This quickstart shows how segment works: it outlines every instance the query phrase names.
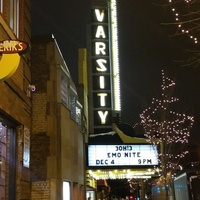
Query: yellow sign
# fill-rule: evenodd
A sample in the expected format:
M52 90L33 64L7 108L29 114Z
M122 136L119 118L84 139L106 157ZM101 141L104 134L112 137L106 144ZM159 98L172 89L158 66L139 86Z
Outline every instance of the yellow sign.
M0 42L0 54L2 54L2 56L0 62L0 81L3 81L11 77L14 73L18 67L20 62L20 55L24 53L25 53L28 48L28 44L22 41L14 40L6 40Z

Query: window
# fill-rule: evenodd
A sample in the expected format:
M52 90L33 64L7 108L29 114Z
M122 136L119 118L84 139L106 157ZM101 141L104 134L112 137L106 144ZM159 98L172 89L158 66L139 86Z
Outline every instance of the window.
M16 162L16 135L13 129L7 127L4 123L0 121L0 199L15 199L15 186L16 188L15 181L15 176L16 170L15 172Z
M68 98L69 94L67 93L69 93L68 89L69 87L68 82L68 78L66 74L62 71L61 74L61 84L60 88L61 98L61 102L64 106L68 107Z
M63 200L70 200L71 199L70 196L71 196L70 191L70 183L66 181L63 181Z
M77 100L76 102L76 121L80 130L82 130L82 106Z
M6 156L7 150L6 152L7 146L7 141L6 143L7 139L6 128L0 121L0 199L1 199L5 198L6 190Z
M19 35L19 0L10 0L10 26L13 31L18 38Z
M71 118L76 121L76 102L77 96L74 89L71 87L70 88L70 106Z
M3 10L3 0L0 0L0 11L2 14Z

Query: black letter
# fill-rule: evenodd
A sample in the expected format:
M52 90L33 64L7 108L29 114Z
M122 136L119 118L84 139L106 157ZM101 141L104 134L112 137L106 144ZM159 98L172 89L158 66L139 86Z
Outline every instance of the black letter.
M99 160L96 160L96 163L97 165L101 163L100 162Z
M128 157L128 153L124 153L124 157Z
M148 163L152 164L152 160L151 159L147 159L147 163Z

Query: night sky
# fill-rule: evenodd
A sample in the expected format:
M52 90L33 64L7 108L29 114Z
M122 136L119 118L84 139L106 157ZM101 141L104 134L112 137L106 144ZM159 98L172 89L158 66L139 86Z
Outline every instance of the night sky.
M195 123L191 133L193 143L198 144L200 141L199 119L200 113L200 91L199 87L200 83L200 67L183 67L179 61L185 57L184 51L189 43L185 37L170 37L177 31L173 25L169 26L161 24L174 19L168 8L163 8L153 4L153 0L118 0L119 52L120 60L122 107L122 121L133 126L140 121L139 114L146 108L150 106L152 97L159 97L161 90L161 71L163 68L168 76L176 82L176 88L173 95L180 99L178 109L182 114L185 110L188 114L194 115L195 119ZM89 0L72 1L66 0L34 0L32 3L32 34L54 34L63 55L73 78L74 82L77 82L78 48L86 48L86 29L89 22Z

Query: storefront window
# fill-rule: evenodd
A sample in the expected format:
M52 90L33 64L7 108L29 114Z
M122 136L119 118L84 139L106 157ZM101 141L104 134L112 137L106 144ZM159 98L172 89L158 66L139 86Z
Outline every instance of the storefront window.
M15 153L16 143L16 135L14 132L14 130L8 127L2 122L0 120L0 200L3 199L15 199L15 175L16 157Z
M95 192L93 191L87 191L86 198L87 196L87 200L95 200Z
M6 136L6 128L1 122L0 125L0 199L6 198L5 197L5 193L6 177L6 142L7 144L6 139L7 139Z
M70 195L71 197L70 190L70 183L66 181L63 181L63 200L70 200Z

